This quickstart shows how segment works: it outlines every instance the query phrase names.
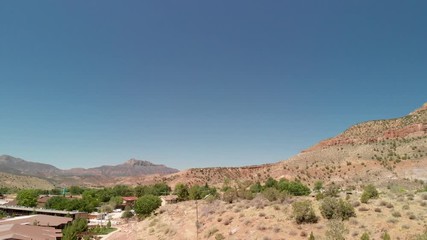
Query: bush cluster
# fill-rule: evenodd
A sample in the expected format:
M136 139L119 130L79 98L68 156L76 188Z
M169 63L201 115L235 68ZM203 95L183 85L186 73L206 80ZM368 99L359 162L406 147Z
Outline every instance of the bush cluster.
M279 199L287 195L300 196L309 195L311 191L309 187L298 181L291 181L284 179L279 180L281 181L277 181L271 177L266 180L264 185L258 182L250 186L250 191L254 193L262 193L268 199L272 201ZM280 194L284 192L286 194Z
M161 200L158 196L150 195L145 195L141 197L135 202L135 204L134 209L137 214L142 217L147 216L153 212L156 209L161 206Z
M312 206L311 202L307 200L303 201L299 201L295 202L292 204L293 210L293 215L295 219L298 224L307 223L315 223L318 221L318 217L316 215Z
M327 219L338 219L347 220L351 217L355 217L356 216L354 208L348 201L342 199L338 199L329 197L325 197L327 198L324 198L320 207L321 215Z
M379 195L379 194L376 188L371 183L364 188L364 192L362 193L361 200L362 203L367 203L369 199L377 198Z

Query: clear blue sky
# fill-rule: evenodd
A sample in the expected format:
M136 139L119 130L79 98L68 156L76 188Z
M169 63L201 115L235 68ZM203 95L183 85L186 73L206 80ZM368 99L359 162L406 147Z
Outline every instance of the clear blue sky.
M181 169L212 166L236 166L267 163L286 159L321 140L335 135L359 121L403 116L427 101L427 1L162 1L0 1L0 153L55 165L61 168L98 166L104 164L118 164L130 158L143 159Z

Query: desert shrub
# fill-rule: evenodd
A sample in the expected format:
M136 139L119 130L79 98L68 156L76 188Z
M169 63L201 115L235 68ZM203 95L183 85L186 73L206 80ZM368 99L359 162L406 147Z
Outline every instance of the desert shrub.
M416 218L415 214L411 213L410 215L409 213L409 219L412 220L416 220Z
M328 224L328 228L325 235L327 240L345 240L345 235L348 234L348 230L345 227L343 223L343 222L340 221L335 219L336 220L331 220Z
M320 209L322 216L326 218L327 219L337 218L338 219L347 220L351 217L355 217L355 212L354 208L349 202L342 199L338 199L330 197L326 197L322 202Z
M361 237L360 240L370 240L369 234L365 232Z
M414 238L417 240L427 240L427 228L426 228L423 234L418 235Z
M250 190L244 189L239 189L237 192L237 196L240 198L248 200L252 200L254 197L254 192L253 194Z
M222 200L228 203L231 203L237 199L237 194L235 189L229 188L229 189L225 191L222 197Z
M317 181L314 183L314 187L313 190L316 192L320 192L323 188L323 182L321 181Z
M360 211L369 211L369 208L363 206L358 209Z
M269 177L266 181L264 185L265 185L265 188L277 188L277 184L278 184L277 180L276 180L271 177Z
M308 240L315 240L315 238L313 232L311 232L309 237Z
M390 235L386 232L384 232L384 233L381 237L382 240L391 240L391 239Z
M261 186L260 182L256 182L256 183L250 186L250 191L253 193L258 193L262 191L263 189L262 184Z
M304 223L315 223L318 221L318 217L315 214L314 210L310 201L306 200L305 201L301 201L295 202L292 204L293 210L293 214L297 223L299 224Z
M325 197L324 193L320 193L320 192L316 194L316 197L315 195L316 200L319 200L317 201L324 199Z
M375 208L374 211L379 213L382 212L381 208Z
M331 184L326 188L325 193L324 191L325 196L332 197L338 197L339 191L339 186L337 186L337 185L333 183Z
M276 188L273 188L269 187L271 188L266 188L262 193L263 196L270 201L275 201L279 199L281 194Z
M392 213L392 216L395 217L401 217L401 213L396 211Z
M135 203L134 209L137 214L141 216L146 216L150 214L161 205L161 200L159 197L152 195L145 195L141 197L137 199L137 200Z
M218 233L215 235L215 240L224 240L225 238L222 234Z
M207 238L209 238L219 231L217 228L213 228L209 230L208 231L205 236Z
M367 203L369 199L377 198L379 195L379 194L376 188L371 183L364 188L364 192L362 193L361 200L362 203Z
M394 205L391 203L387 203L386 206L388 208L394 208Z
M288 192L292 195L297 196L304 196L309 195L311 191L310 191L309 187L298 181L291 181L289 187L287 191Z

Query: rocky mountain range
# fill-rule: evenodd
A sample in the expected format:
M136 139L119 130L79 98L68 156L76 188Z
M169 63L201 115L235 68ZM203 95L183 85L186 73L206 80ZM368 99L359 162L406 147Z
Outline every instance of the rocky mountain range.
M131 159L121 164L112 166L106 165L93 168L76 168L65 170L60 169L48 164L33 162L14 157L7 155L2 155L0 158L0 172L9 174L24 176L29 176L44 179L59 184L67 184L102 185L103 183L107 184L113 182L115 177L132 177L150 175L154 174L161 175L169 174L178 172L178 170L162 165L152 163L148 161Z

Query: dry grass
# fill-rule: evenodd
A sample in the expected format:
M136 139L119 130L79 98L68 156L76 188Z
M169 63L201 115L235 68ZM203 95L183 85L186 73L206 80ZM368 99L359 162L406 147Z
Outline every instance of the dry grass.
M320 218L318 223L297 225L292 216L292 208L289 203L272 203L259 198L248 201L240 201L231 204L227 204L220 201L215 201L211 203L199 201L199 239L287 239L306 240L311 231L317 239L323 239L328 228L328 221L320 217L319 206L320 202L308 197L297 197L293 200L311 200L316 213ZM420 200L399 202L396 194L387 192L387 194L382 194L380 198L358 207L357 217L344 221L345 227L349 230L346 239L359 239L364 232L369 232L372 239L380 239L381 231L387 231L393 239L406 239L415 234L423 232L427 213L427 208L420 205ZM196 229L195 222L196 214L194 202L190 201L165 206L163 213L138 223L135 233L147 239L196 239ZM349 202L354 202L360 199L360 193L356 192L350 197ZM415 193L413 199L422 199L421 193ZM393 208L386 207L393 204ZM360 210L364 208L369 211Z

